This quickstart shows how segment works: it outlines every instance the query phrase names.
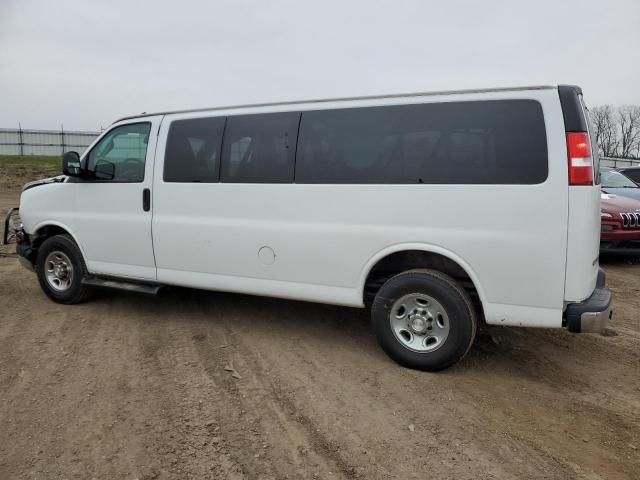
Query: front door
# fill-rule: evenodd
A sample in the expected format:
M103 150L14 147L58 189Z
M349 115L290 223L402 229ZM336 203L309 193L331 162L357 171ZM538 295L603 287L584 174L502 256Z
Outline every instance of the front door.
M138 279L155 280L156 272L151 233L152 203L152 185L153 165L158 127L162 117L146 117L119 124L111 129L83 156L83 166L97 178L78 179L75 185L75 214L73 230L84 254L89 272Z

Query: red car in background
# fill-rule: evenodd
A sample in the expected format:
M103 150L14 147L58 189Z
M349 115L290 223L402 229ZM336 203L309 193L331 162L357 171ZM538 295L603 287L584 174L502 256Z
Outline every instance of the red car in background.
M603 193L601 196L601 235L600 250L601 254L618 254L640 256L640 201L629 198L616 195Z

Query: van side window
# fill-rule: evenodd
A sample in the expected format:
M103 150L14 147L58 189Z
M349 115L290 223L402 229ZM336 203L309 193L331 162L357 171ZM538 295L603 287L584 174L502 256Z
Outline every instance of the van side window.
M293 182L295 153L299 120L300 113L295 112L275 113L234 116L228 117L224 136L221 173L221 181L231 183L286 183Z
M493 101L458 102L359 108L303 112L301 119L295 177L297 183L387 184L392 183L462 184L534 184L544 182L548 173L548 158L545 127L541 104L532 100L497 100Z
M163 178L165 182L201 182L205 183L218 182L220 150L225 122L225 117L213 117L181 120L176 120L172 122L169 130L165 154Z
M112 129L92 148L88 155L86 168L93 172L108 172L113 178L103 175L98 175L97 180L121 183L134 182L140 182L144 181L146 154L151 123L145 122L119 126Z

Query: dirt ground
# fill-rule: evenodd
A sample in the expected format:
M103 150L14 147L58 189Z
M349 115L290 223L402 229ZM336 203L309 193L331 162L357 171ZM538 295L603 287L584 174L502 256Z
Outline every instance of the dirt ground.
M604 264L615 299L615 318L608 335L572 335L563 331L497 328L480 334L468 356L455 367L435 375L400 368L382 353L369 327L366 311L256 297L170 288L156 298L120 293L102 293L82 306L60 306L49 301L39 289L35 276L18 265L15 256L0 256L0 479L44 478L113 479L339 479L343 478L390 479L639 479L640 464L640 265L617 261ZM17 202L17 190L0 187L0 209Z

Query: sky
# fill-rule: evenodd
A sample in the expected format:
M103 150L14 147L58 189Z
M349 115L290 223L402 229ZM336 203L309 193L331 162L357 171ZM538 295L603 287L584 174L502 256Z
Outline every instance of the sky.
M569 83L582 86L587 104L640 104L640 0L433 1L317 0L199 0L102 0L0 0L0 128L56 128L96 131L124 115L142 112L287 100L492 87Z

